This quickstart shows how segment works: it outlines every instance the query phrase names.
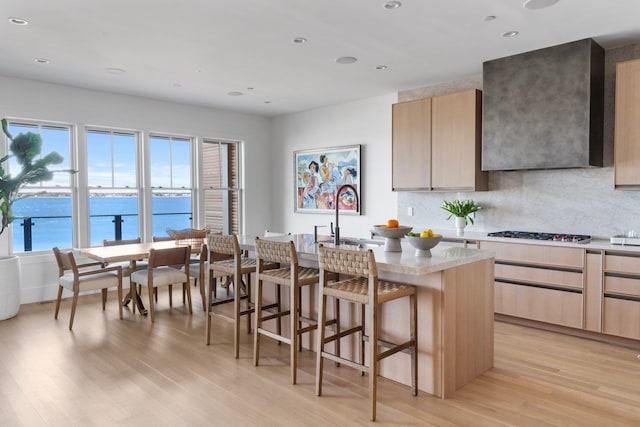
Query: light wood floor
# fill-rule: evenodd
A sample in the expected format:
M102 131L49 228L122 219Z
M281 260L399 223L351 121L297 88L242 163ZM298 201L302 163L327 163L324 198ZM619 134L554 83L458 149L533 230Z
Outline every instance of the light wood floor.
M0 322L0 426L337 426L368 425L367 378L346 367L338 368L327 362L323 397L314 395L314 353L306 351L301 354L297 386L289 385L288 348L264 339L262 365L256 368L251 362L252 346L249 335L245 334L239 360L232 358L232 331L230 323L214 318L215 335L211 346L204 345L204 313L195 292L193 316L186 315L177 291L173 309L169 311L167 295L161 294L155 324L125 309L125 320L119 320L112 293L106 311L102 313L98 296L81 297L72 333L67 329L70 301L63 301L59 320L53 320L54 303L23 305L17 318ZM448 399L442 400L422 393L412 398L408 388L386 380L380 380L377 425L418 426L568 426L640 426L640 361L636 357L639 351L498 322L495 328L495 367Z

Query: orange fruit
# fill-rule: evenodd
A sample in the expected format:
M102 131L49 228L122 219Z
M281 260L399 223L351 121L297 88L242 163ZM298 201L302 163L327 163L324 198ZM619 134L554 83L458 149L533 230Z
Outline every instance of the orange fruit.
M396 219L389 219L387 222L387 228L398 228L399 226L399 221Z

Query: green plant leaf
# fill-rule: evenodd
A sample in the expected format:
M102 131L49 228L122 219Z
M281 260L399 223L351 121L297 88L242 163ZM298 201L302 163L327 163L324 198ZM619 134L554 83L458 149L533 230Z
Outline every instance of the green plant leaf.
M8 129L8 125L7 120L3 118L1 121L4 134L6 135L9 140L12 140L13 138L11 134Z
M450 215L446 218L449 219L453 216L457 217L464 218L466 223L471 222L469 223L474 224L474 219L470 216L481 209L481 208L477 203L472 200L458 200L448 201L444 200L441 208L450 213Z

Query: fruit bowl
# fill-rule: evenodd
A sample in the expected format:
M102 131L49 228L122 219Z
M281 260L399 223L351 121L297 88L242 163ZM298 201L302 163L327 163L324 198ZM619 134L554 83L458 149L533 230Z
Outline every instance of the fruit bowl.
M400 242L400 238L401 238L411 231L413 227L407 226L400 226L391 228L384 225L374 225L371 231L373 234L381 236L385 238L384 251L391 252L401 252L402 250Z
M442 236L434 237L426 237L410 236L406 236L407 241L413 246L416 250L415 256L422 257L430 257L431 255L430 249L434 247L442 240Z

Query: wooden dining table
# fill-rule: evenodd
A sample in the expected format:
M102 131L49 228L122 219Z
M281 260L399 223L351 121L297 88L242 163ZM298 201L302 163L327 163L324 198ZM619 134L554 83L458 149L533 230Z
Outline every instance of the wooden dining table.
M82 248L77 249L81 255L98 261L106 265L117 262L130 262L131 271L135 271L136 262L148 259L150 254L151 249L164 249L176 247L181 244L174 240L164 241L128 244ZM130 290L122 303L125 307L131 300L135 301L141 314L146 315L147 311L140 297L137 293L136 286L130 286ZM197 254L201 249L199 245L192 245L191 250L192 254Z

